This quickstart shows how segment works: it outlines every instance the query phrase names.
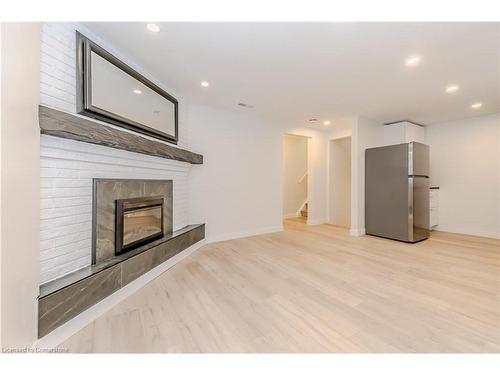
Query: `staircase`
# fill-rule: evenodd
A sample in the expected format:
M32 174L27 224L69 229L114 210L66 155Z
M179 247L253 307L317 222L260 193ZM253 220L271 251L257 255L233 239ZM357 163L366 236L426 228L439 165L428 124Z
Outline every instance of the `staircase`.
M300 218L306 221L305 219L307 219L308 215L308 206L307 195L307 191L306 191L303 203L301 204L299 208L296 212L296 217ZM307 169L302 176L298 179L297 183L300 184L307 184L307 180L308 174Z
M300 211L300 215L305 218L309 217L308 216L308 203L306 202L303 206L301 210Z

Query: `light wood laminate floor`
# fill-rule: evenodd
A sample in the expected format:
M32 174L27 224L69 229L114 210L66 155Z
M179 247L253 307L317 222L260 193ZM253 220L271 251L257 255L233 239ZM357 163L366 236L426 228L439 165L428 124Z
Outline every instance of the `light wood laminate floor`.
M435 232L429 240L412 245L369 236L351 237L346 230L327 225L309 226L296 221L288 221L284 232L216 243L205 246L163 274L80 331L60 346L75 352L383 352L500 352L500 346L500 256L499 241L482 238Z

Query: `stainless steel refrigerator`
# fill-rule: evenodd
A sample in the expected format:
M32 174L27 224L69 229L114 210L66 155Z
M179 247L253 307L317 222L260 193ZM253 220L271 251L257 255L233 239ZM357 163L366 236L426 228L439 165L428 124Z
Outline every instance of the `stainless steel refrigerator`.
M429 146L416 142L407 143L368 149L365 152L365 219L366 233L372 235L408 242L416 242L429 238Z

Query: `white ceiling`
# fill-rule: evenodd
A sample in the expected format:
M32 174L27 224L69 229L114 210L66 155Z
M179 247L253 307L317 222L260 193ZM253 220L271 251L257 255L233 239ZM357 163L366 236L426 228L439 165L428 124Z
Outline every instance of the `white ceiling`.
M166 82L192 102L250 111L272 119L296 125L306 124L311 117L334 122L354 114L385 122L407 119L426 124L500 112L500 23L158 23L162 30L156 34L147 30L144 23L117 23L103 22L84 24L93 32L122 51L156 77ZM423 58L418 66L410 68L405 65L405 58L417 54ZM460 84L460 90L454 94L446 94L444 90L447 84ZM469 106L475 102L483 102L483 108L473 111ZM254 105L253 109L237 107L239 101ZM210 88L201 88L200 83L203 79L210 82Z

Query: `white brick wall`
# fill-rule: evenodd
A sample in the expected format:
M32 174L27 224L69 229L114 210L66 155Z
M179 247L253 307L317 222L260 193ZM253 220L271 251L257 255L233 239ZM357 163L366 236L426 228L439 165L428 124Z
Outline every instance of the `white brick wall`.
M70 112L75 112L76 104L76 43L75 28L72 24L56 23L43 23L42 28L41 55L41 81L40 85L41 99L42 104Z
M96 145L47 136L41 136L41 190L40 277L42 283L55 279L90 264L91 248L92 178L120 178L173 179L174 208L174 231L188 224L188 184L189 164ZM155 82L163 85L146 74L108 45L78 24L60 23L44 23L42 27L40 100L41 104L74 113L76 108L76 71L75 30L77 29ZM186 131L183 120L183 102L179 98L180 108L179 127L181 131L179 145L186 148L185 135Z
M188 188L188 173L191 166L186 163L123 151L101 146L42 135L41 144L41 258L41 281L46 282L90 264L91 246L92 182L92 178L124 178L173 179L173 190L174 230L187 226Z

